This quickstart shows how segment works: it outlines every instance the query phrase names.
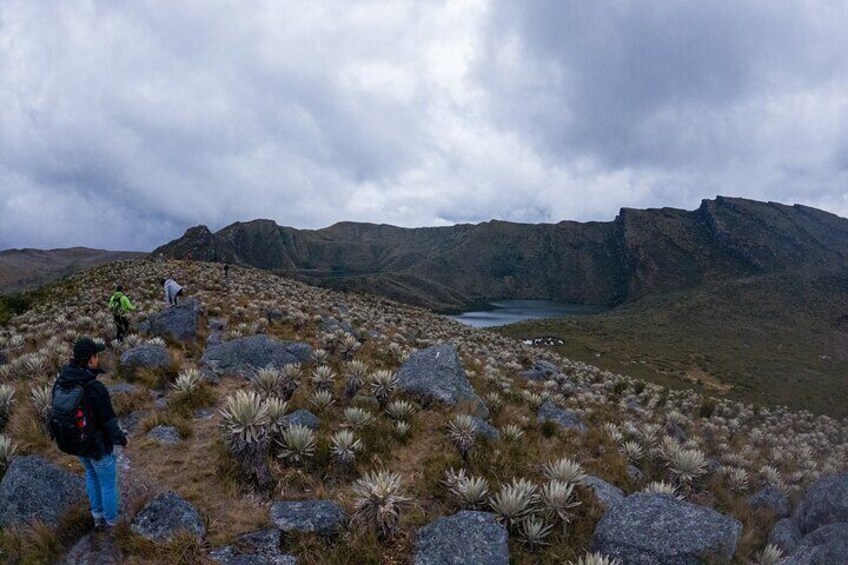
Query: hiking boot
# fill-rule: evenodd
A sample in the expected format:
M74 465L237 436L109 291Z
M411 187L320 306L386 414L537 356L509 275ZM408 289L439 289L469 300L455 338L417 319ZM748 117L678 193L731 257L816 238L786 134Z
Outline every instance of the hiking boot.
M108 525L108 524L104 518L96 518L94 523L94 527L96 530L100 530L105 529Z

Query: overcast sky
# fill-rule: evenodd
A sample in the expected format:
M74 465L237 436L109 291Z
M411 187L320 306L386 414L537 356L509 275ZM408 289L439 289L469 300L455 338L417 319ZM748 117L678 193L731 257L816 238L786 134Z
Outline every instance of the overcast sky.
M202 222L215 231L235 221L265 218L298 228L318 228L346 219L417 227L499 219L526 222L613 219L621 207L694 207L718 194L811 205L848 217L848 0L575 1L565 0L280 1L2 0L0 4L0 248L87 246L148 251Z

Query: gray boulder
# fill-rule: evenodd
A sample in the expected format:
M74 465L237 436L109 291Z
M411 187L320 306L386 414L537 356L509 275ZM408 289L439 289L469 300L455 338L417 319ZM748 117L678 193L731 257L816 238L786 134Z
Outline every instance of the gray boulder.
M547 379L544 373L535 369L530 369L528 370L521 371L517 374L525 379L537 382L547 380Z
M603 507L608 508L624 500L625 496L623 490L595 476L588 475L583 481L585 485L591 488L597 500Z
M257 370L269 366L280 369L286 365L296 363L306 363L311 360L312 354L310 346L304 343L286 342L277 340L263 334L236 339L215 345L208 346L201 357L201 368L216 375L239 374L246 376L254 376Z
M773 511L780 517L784 518L789 516L790 512L790 504L786 495L777 487L773 485L769 485L747 498L748 505L755 509L760 508L765 508Z
M61 519L70 509L86 500L85 482L83 477L68 472L38 456L18 456L12 460L0 485L0 528L23 525L36 520L55 528Z
M742 530L742 525L734 519L726 517L711 509L682 501L668 495L639 493L630 496L608 509L596 528L592 543L592 551L598 551L606 556L619 559L624 563L636 565L699 565L703 563L720 564L730 563Z
M330 317L322 319L322 330L325 332L332 333L339 330L358 337L357 333L351 325L347 323L333 318Z
M240 535L234 541L232 545L217 549L210 552L210 559L222 565L295 565L297 561L294 556L282 553L280 549L281 541L281 531L274 529L269 529Z
M121 365L122 369L131 370L141 368L151 370L161 369L169 367L171 363L171 359L167 349L163 346L144 344L131 349L123 353L120 358Z
M200 304L196 299L190 298L180 302L177 306L165 308L150 318L148 332L161 337L170 337L176 340L186 342L195 342L197 339Z
M768 543L777 547L782 551L784 555L789 555L803 538L798 523L793 519L789 518L785 518L780 520L773 526L768 535Z
M832 565L848 563L848 523L842 522L822 526L802 539L789 556L780 561L780 565Z
M452 515L438 519L420 529L417 536L413 561L414 565L505 565L509 564L508 536L506 528L495 520L495 515L491 513L471 511L462 511Z
M538 423L549 421L553 422L562 428L568 430L573 430L582 433L588 429L575 412L561 408L548 401L541 405L538 412Z
M171 490L158 495L148 502L132 521L131 528L133 533L149 540L159 542L171 540L178 532L185 531L200 539L204 537L206 532L204 522L196 508Z
M824 477L812 485L807 492L799 509L798 518L802 533L810 533L823 526L834 523L843 522L848 522L848 472L839 475Z
M438 402L452 406L462 403L468 403L477 416L488 417L488 410L469 382L465 371L461 364L456 346L452 342L413 352L397 373L398 389L409 393L425 402Z
M271 521L276 527L285 532L303 532L316 533L328 537L337 534L343 527L347 520L346 512L337 504L327 500L307 500L303 501L278 501L272 505L270 513Z
M124 432L128 434L133 434L137 429L139 425L147 415L147 412L137 410L119 418L119 425Z
M314 414L307 410L303 409L299 409L285 416L283 420L285 426L296 425L305 426L313 430L318 429L320 421Z
M159 425L150 430L147 435L147 438L164 445L176 445L182 441L178 431L175 427L171 426Z

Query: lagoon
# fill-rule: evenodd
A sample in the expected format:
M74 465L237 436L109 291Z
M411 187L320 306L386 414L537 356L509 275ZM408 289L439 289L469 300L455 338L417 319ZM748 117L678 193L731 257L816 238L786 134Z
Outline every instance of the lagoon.
M486 310L470 311L449 317L464 324L474 327L481 328L505 325L533 319L558 318L569 316L593 314L604 311L603 307L573 304L544 300L499 300L490 302L491 308Z

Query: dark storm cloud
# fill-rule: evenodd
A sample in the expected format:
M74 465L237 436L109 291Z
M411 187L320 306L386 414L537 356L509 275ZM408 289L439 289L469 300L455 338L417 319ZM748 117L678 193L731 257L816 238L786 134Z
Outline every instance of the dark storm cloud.
M296 227L320 227L343 219L411 225L437 225L497 218L528 222L612 218L620 206L694 205L719 193L810 204L848 215L845 191L848 110L844 3L819 2L570 2L428 1L216 2L206 3L6 0L0 8L0 247L84 245L147 250L202 222L215 230L234 221L265 217Z

